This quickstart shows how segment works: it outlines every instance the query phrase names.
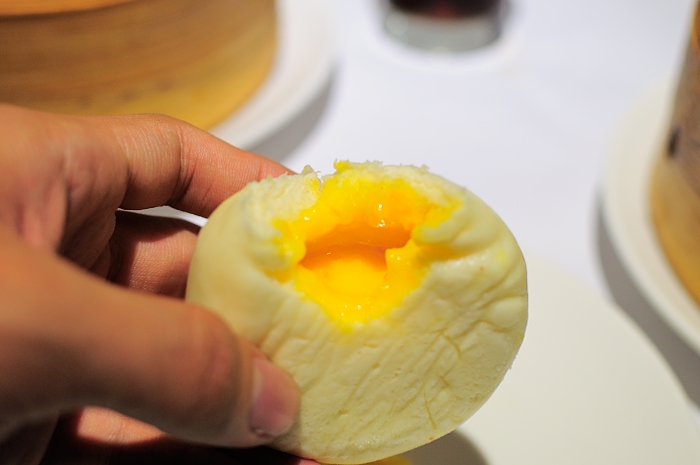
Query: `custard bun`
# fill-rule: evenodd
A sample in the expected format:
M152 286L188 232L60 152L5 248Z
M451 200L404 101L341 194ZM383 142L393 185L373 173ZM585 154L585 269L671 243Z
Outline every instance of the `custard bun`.
M298 175L286 175L252 183L220 205L200 232L190 271L186 298L217 313L238 333L259 347L275 364L288 372L299 386L301 400L299 416L291 430L271 444L274 448L329 464L361 464L393 456L435 440L459 427L490 397L510 367L523 340L527 317L526 267L521 250L504 222L483 202L467 190L422 168L409 166L385 166L377 162L360 163L336 162L336 173L321 177L308 168Z

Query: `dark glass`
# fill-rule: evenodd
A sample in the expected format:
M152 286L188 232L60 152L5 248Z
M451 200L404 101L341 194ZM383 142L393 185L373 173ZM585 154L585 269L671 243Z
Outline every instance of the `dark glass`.
M461 18L469 16L477 16L491 13L499 7L500 0L391 0L391 3L396 7L409 13L420 14L440 18Z
M384 14L384 29L390 36L412 47L439 53L459 53L477 49L495 42L501 34L501 26L508 9L508 0L378 0Z

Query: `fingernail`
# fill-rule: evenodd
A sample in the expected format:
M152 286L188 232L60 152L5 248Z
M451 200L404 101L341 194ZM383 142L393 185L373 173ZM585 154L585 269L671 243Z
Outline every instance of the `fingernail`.
M270 439L286 433L291 427L296 417L299 403L297 387L289 375L264 358L256 357L254 361L255 370L254 379L253 404L249 421L250 428L256 435Z

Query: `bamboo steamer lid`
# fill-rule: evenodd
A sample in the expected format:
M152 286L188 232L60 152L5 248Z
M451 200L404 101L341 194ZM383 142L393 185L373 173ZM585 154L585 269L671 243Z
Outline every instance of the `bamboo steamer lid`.
M0 0L0 15L29 15L55 13L71 11L89 10L106 6L129 2L134 0Z
M80 114L161 113L176 117L203 128L210 127L234 111L255 91L269 73L276 49L276 21L274 0L0 0L0 101L61 113Z
M651 206L653 223L663 249L678 277L695 300L700 304L700 6L695 14L690 40L676 94L667 143L656 163L651 180Z

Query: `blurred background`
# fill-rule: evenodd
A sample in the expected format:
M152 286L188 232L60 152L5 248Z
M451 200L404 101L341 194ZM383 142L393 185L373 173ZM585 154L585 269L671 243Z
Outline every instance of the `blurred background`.
M635 273L619 244L624 237L611 231L605 219L609 159L636 141L653 145L665 132L663 116L668 107L688 47L695 0L526 0L457 2L452 8L449 1L329 0L281 0L261 3L244 15L241 7L227 17L250 27L245 39L240 35L227 36L231 24L203 38L203 47L231 51L219 60L259 71L235 97L219 116L199 124L228 142L273 158L299 172L306 164L323 173L332 172L334 159L377 160L387 163L421 165L473 191L503 217L524 249L547 261L601 298L617 302L627 323L666 359L689 399L688 408L700 426L700 353L668 319ZM234 95L234 90L218 90L207 97L208 79L186 69L194 58L177 55L178 46L159 47L139 59L163 64L149 68L150 83L141 89L170 92L184 82L187 97L166 97L186 110L221 95ZM45 78L55 71L29 66L40 62L36 54L24 60L8 45L10 28L29 27L30 17L7 9L13 2L5 0L5 16L0 18L0 100L61 94L60 90L34 92L20 87L19 71ZM183 44L188 25L174 26L190 7L181 1L182 9L157 30L173 31ZM201 24L211 24L223 15L215 8L202 10ZM650 124L630 124L643 111L652 112ZM635 157L626 160L617 174L625 178L625 162L635 171ZM78 96L79 106L88 113L91 98ZM140 93L123 91L111 100L121 101ZM232 43L258 53L236 55ZM255 14L257 29L240 19ZM179 78L152 77L164 69ZM124 79L142 76L143 66ZM71 60L55 60L56 70ZM119 87L114 81L105 81L108 89ZM144 22L157 21L144 12ZM269 46L271 36L276 40L273 51ZM118 56L128 52L115 47ZM606 355L595 353L601 363Z

